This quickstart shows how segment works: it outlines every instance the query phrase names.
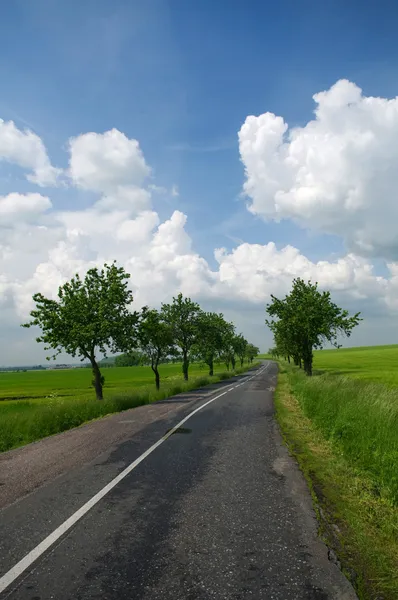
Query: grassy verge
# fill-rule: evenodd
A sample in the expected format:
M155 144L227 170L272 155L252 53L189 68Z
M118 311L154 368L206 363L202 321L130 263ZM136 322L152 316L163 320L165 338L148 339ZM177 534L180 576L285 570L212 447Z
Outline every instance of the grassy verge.
M11 449L78 426L86 422L100 417L164 399L171 396L224 380L248 370L252 366L247 366L234 372L221 372L212 377L206 376L195 377L186 382L180 377L172 379L158 391L152 386L140 387L123 394L111 394L102 401L96 401L93 397L87 398L60 397L56 396L47 398L46 402L34 400L30 401L21 400L2 403L0 414L0 453Z
M394 470L398 438L397 418L398 412L398 393L378 384L367 384L339 376L325 375L308 379L292 368L281 366L276 396L277 418L290 449L297 458L311 488L320 520L321 534L329 546L334 549L346 573L353 582L361 599L392 600L398 598L398 519L396 479L397 463Z

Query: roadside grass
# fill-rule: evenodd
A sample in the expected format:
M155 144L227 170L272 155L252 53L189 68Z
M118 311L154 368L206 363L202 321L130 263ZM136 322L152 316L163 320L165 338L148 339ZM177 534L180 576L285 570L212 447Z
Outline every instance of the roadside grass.
M164 399L171 396L205 386L235 376L248 370L253 365L246 365L241 369L237 369L233 372L216 372L214 376L198 375L185 382L181 376L171 375L169 381L165 379L161 388L158 392L154 385L142 385L140 378L130 380L130 389L124 390L110 391L104 388L105 396L103 401L96 400L92 388L89 396L84 397L52 394L45 398L35 398L27 400L0 401L0 453L78 426L84 423L107 415ZM131 369L141 369L140 367L120 368L129 371ZM90 379L91 372L86 373ZM178 365L180 371L182 365Z
M369 383L334 374L326 374L308 379L298 370L282 362L280 369L276 398L277 417L290 450L296 457L311 487L320 520L321 534L329 546L334 549L346 573L353 582L361 599L393 600L398 597L398 391L378 383Z

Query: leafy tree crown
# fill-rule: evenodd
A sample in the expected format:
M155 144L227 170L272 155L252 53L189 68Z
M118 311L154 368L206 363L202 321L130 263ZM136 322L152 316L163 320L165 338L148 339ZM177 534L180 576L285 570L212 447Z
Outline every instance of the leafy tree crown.
M22 325L26 327L39 326L42 332L36 341L46 343L45 349L54 351L53 358L63 351L75 357L92 358L98 348L105 356L108 351L115 352L128 349L132 334L138 321L138 313L129 311L129 307L133 301L132 291L128 289L128 280L131 276L113 262L111 265L105 264L101 270L92 267L82 280L78 274L59 288L57 300L49 299L38 293L32 297L37 307L30 313L33 320Z

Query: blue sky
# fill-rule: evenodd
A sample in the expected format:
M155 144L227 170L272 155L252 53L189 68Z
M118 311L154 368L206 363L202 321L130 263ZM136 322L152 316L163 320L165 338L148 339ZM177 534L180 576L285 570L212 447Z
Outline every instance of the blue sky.
M273 240L278 250L290 243L311 261L332 261L346 254L345 240L338 227L318 226L316 217L300 227L288 214L279 223L273 218L265 222L263 211L248 212L242 190L245 179L237 134L248 116L270 112L283 117L290 127L303 127L313 118L314 96L344 78L362 87L363 95L392 98L398 95L398 47L396 41L397 4L393 1L369 2L283 0L278 3L230 0L83 0L17 0L2 7L0 30L0 119L13 120L19 129L31 129L42 139L53 165L65 169L68 165L67 141L89 131L102 133L115 127L129 138L136 138L152 171L153 183L168 189L178 185L179 197L153 193L153 205L162 223L177 209L188 216L186 228L196 252L215 269L214 248L225 247L230 252L243 242L264 245ZM50 195L54 210L83 210L93 202L93 192L63 186L41 192ZM21 168L0 161L0 196L15 192L23 194L33 191ZM376 274L386 276L388 256L375 252L371 260Z
M113 126L139 140L148 161L153 167L158 184L167 186L177 182L180 190L179 207L189 213L188 230L193 236L198 251L211 261L213 246L234 244L230 238L259 243L275 240L282 245L289 243L297 244L311 258L342 252L342 245L338 238L309 234L290 223L265 224L246 212L241 194L243 169L239 161L237 133L247 115L271 111L282 115L290 125L306 123L313 110L312 94L329 86L344 77L356 82L369 94L394 96L398 93L396 29L397 4L385 1L380 3L293 1L271 2L226 0L209 1L159 0L134 1L116 0L69 1L37 0L30 2L21 0L2 7L0 46L0 76L3 83L0 104L2 117L33 128L43 139L55 163L62 166L67 158L61 150L68 137L87 131L105 131ZM57 202L70 205L71 196L57 192ZM165 215L171 209L160 202L156 208Z

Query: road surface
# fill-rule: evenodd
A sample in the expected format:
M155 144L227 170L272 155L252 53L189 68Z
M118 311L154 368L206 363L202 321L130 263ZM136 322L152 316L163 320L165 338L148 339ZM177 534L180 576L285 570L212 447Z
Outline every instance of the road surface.
M317 527L306 485L294 461L287 454L273 417L273 398L277 369L274 363L264 363L257 371L209 392L157 404L158 413L148 413L150 406L127 412L10 453L3 464L13 465L5 479L8 489L0 515L0 597L18 600L84 600L88 599L197 600L217 599L318 600L355 600L355 593L335 564L328 560L328 550L317 536ZM66 455L74 456L68 445L77 444L76 436L91 440L96 427L101 434L102 452L90 445L92 455L79 452L74 464L59 474L49 467L47 480L43 479L43 464L51 464L51 445L58 454L63 443ZM134 422L130 434L113 439L109 427L116 429ZM39 453L43 457L40 478L33 458ZM17 484L17 476L22 464L20 478L31 483ZM144 419L144 425L137 429L137 415ZM103 426L109 428L109 444L104 433ZM31 452L31 473L26 469Z

